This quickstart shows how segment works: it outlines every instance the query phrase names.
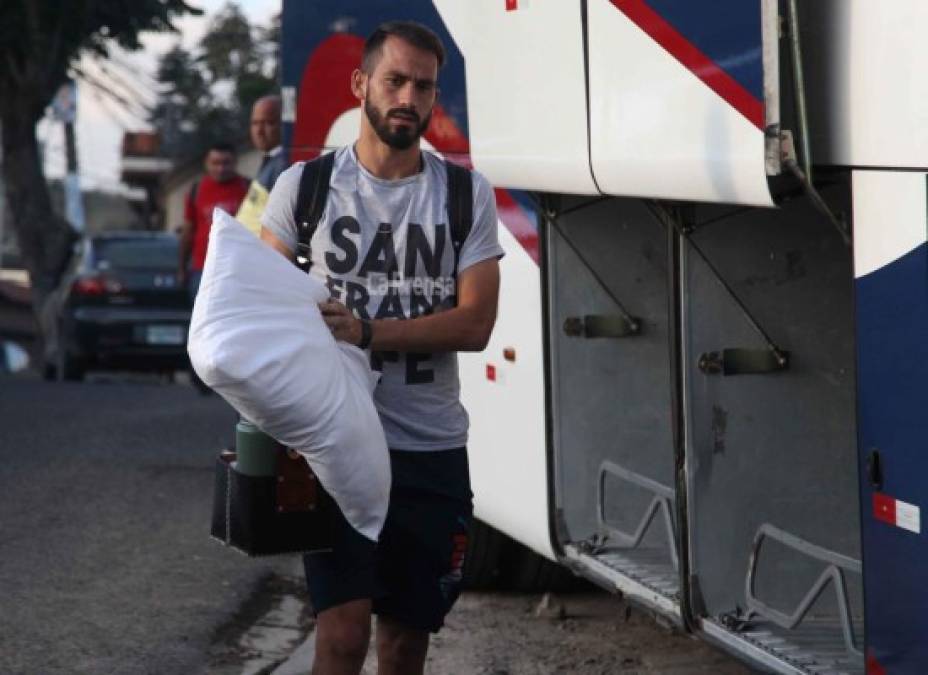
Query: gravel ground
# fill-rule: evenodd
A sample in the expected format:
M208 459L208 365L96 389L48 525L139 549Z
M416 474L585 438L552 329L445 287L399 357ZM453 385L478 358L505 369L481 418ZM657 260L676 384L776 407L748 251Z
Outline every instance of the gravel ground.
M433 640L427 671L432 675L445 675L469 673L491 675L518 675L640 673L740 675L753 672L726 655L681 632L659 625L650 614L630 607L617 597L606 593L589 592L551 597L543 616L535 616L542 597L535 595L496 594L465 594L449 617L446 629Z
M717 675L741 675L754 672L722 652L686 634L658 623L650 613L629 606L616 596L595 590L558 596L500 593L464 593L447 620L445 628L432 639L426 670L427 675L586 675L662 673L668 675L710 674ZM296 564L291 575L266 587L262 593L278 591L276 601L257 622L233 624L214 645L206 672L217 675L308 675L313 656L313 624ZM371 648L363 673L369 675L376 674L376 657ZM539 613L537 609L543 603L546 609Z

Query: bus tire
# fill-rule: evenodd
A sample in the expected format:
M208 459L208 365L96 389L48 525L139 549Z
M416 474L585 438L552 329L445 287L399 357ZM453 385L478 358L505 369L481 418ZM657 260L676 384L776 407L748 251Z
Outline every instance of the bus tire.
M525 593L562 592L579 591L589 587L585 581L575 575L567 568L550 560L517 542L513 541L509 557L509 568L505 586L507 590Z
M502 563L508 538L498 531L473 517L468 538L468 547L464 562L462 583L465 590L493 590L499 588L502 577Z

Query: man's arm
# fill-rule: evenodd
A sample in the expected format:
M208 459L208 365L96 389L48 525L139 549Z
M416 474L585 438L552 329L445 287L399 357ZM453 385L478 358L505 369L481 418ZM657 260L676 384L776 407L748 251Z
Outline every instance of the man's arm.
M500 278L498 259L491 258L470 266L459 274L457 282L458 302L454 308L435 314L404 320L373 320L371 349L382 351L446 352L451 351L481 351L487 344L496 319ZM320 306L325 321L336 338L357 345L361 340L361 322L341 302L330 300ZM291 262L296 258L294 252L266 227L261 228L260 238Z
M261 225L260 236L261 240L283 255L289 262L294 262L295 258L294 252L275 235L265 227Z
M454 308L435 314L404 320L372 320L371 350L414 352L480 351L485 348L496 320L500 279L498 259L491 258L470 266L459 274L457 282L458 302ZM324 319L336 338L354 344L361 342L361 322L342 304L336 301L328 301L320 306Z

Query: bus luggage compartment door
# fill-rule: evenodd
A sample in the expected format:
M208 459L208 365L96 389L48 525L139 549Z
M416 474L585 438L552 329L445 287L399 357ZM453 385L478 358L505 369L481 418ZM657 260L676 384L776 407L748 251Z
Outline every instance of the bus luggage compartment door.
M682 242L682 316L688 524L692 605L702 616L701 625L708 635L759 664L780 672L863 672L861 562L855 414L855 371L851 253L838 234L805 200L794 200L775 210L727 211L722 207L697 207L692 211L693 229ZM847 176L838 176L836 185L823 189L829 201L848 203ZM718 367L722 355L728 355L730 367Z
M611 587L679 622L679 567L674 544L676 526L671 411L671 379L668 358L667 234L640 200L562 197L545 226L548 276L551 406L553 422L554 484L558 537L570 563L604 586Z

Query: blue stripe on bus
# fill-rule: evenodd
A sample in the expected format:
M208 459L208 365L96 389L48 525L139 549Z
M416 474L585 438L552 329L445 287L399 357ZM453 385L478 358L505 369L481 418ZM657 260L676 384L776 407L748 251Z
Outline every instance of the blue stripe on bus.
M858 409L859 467L862 501L862 545L864 561L865 608L868 651L889 673L928 673L928 586L925 582L925 571L928 560L928 539L923 528L921 535L873 519L873 489L867 475L867 457L874 448L881 453L884 483L881 492L891 497L923 507L928 503L928 302L928 244L924 244L892 263L856 281L858 373Z
M763 84L761 0L716 0L711 3L702 3L689 0L647 0L646 4L658 13L690 42L739 83L759 101L764 101Z
M335 33L346 32L365 38L385 21L400 19L414 20L427 25L439 35L446 49L447 61L439 76L442 105L464 135L468 137L467 105L464 58L430 0L405 0L399 8L394 0L342 0L338 3L326 2L308 2L304 0L283 0L283 14L286 18L282 32L282 77L284 86L298 87L307 61L318 45ZM290 125L286 124L284 145L290 147Z

